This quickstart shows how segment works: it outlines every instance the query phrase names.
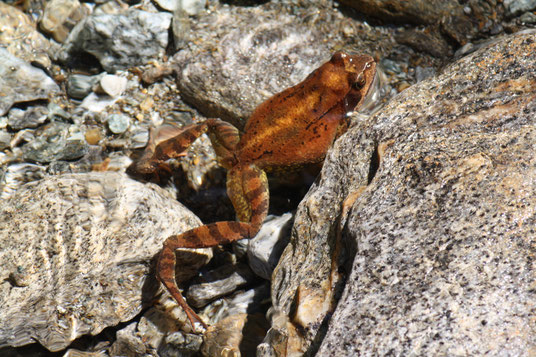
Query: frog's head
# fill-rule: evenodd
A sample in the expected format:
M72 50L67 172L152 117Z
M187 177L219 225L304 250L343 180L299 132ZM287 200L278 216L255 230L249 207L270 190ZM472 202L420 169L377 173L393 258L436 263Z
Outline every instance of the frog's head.
M361 105L374 82L376 71L376 62L373 57L366 55L350 55L343 52L335 52L330 61L336 68L344 71L348 82L348 91L345 97L348 111L352 111L355 108Z

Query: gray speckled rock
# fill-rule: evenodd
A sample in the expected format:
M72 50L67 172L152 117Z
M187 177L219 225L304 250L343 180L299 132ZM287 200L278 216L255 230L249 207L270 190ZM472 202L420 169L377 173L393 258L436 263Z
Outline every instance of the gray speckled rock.
M88 145L83 136L70 132L71 126L72 125L58 122L53 122L39 129L36 133L36 138L29 143L23 146L23 158L29 161L43 163L48 163L55 160L72 160L80 158L88 152Z
M9 112L8 117L8 124L9 128L16 131L27 128L35 128L41 125L47 120L48 116L48 111L47 107L39 106L30 107L25 110L20 109L16 108L12 108Z
M367 52L366 44L359 36L367 37L367 31L354 32L351 37L346 37L343 31L345 20L341 13L329 7L319 9L315 6L301 8L284 5L279 2L270 3L252 7L234 7L224 6L202 16L189 24L192 41L171 59L177 69L177 84L182 98L196 107L200 112L209 117L218 117L241 127L254 108L272 95L299 82L330 56L334 50L346 46L353 52ZM188 31L181 27L182 37L188 37Z
M20 346L37 341L53 352L63 349L74 339L85 334L97 334L104 328L132 318L153 298L158 286L153 276L151 261L167 237L199 225L200 221L165 191L152 184L144 185L122 174L108 172L104 173L72 174L46 177L42 180L30 183L21 188L0 207L0 246L0 307L0 346Z
M503 38L454 63L436 77L425 80L398 95L377 115L353 128L337 142L328 156L320 178L298 209L293 237L274 273L272 298L276 310L292 316L287 325L279 323L267 350L263 345L263 357L289 345L300 351L316 352L318 356L392 355L531 355L536 350L535 291L536 272L533 258L536 253L535 216L536 178L534 144L536 140L536 31L530 31ZM343 250L340 272L348 272L344 291L329 324L320 325L329 309L318 309L329 294L329 281L333 242L339 225L344 227L341 237ZM350 197L354 199L348 216L337 220L343 200ZM369 167L375 167L373 158L379 158L379 167L369 185ZM325 337L315 335L320 326L328 327ZM293 334L296 328L305 332L305 341ZM321 346L310 344L314 336Z
M95 56L106 71L111 73L121 69L127 69L132 66L144 64L153 59L157 59L163 55L168 43L168 30L170 26L172 15L168 13L152 13L136 9L130 9L120 14L109 14L91 15L75 26L66 40L58 57L59 61L68 62L73 55L87 53Z
M10 109L13 104L21 102L26 102L41 99L48 99L49 95L58 92L59 88L56 83L41 70L14 56L0 46L0 116L4 115Z

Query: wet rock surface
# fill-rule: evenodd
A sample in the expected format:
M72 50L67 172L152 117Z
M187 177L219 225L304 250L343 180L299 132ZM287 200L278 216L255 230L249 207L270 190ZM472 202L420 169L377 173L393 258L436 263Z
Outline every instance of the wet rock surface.
M264 330L250 339L247 318L264 315L272 325L258 351L258 355L330 353L332 341L339 341L333 350L344 355L343 346L383 353L383 332L402 331L390 346L402 355L418 344L422 354L474 352L455 325L463 319L465 331L482 351L490 346L477 345L478 336L490 336L495 330L508 337L511 330L498 330L496 320L503 319L503 326L515 328L525 321L521 313L514 322L498 302L511 296L491 288L480 306L471 305L472 298L494 283L480 277L494 273L508 282L503 289L521 289L525 280L510 267L494 261L508 258L513 265L528 254L494 249L492 238L483 259L489 268L469 265L481 256L475 241L460 228L449 233L463 241L443 239L436 256L415 240L426 240L424 223L410 223L419 230L408 247L383 237L402 230L393 211L422 213L411 202L402 207L394 191L411 197L406 186L388 186L389 173L397 174L454 215L469 217L480 198L467 198L457 186L493 186L494 167L506 168L507 158L530 167L524 157L513 154L532 138L526 127L519 129L516 143L510 133L529 112L506 116L533 83L533 71L521 66L534 57L506 50L516 61L505 63L497 52L489 58L470 55L490 45L489 41L536 25L533 0L409 1L223 1L211 0L138 2L54 0L0 3L0 63L0 207L34 187L73 176L68 187L86 187L89 175L117 177L101 185L107 193L129 185L123 173L148 142L150 129L163 125L181 126L205 119L203 115L221 117L241 127L254 107L273 94L300 81L336 50L371 54L378 60L380 72L369 112L401 92L381 120L364 114L352 116L351 143L339 142L298 214L305 222L293 227L293 237L278 268L271 274L289 234L261 236L259 243L194 251L183 249L178 252L177 279L186 294L199 276L226 266L243 267L249 276L245 285L214 280L220 293L211 297L199 296L205 306L197 312L212 328L205 336L199 324L193 331L184 313L165 291L153 295L140 312L141 279L155 283L151 263L165 238L181 230L172 228L191 213L175 216L174 203L167 204L156 217L142 212L136 219L146 219L146 228L167 226L154 232L128 236L133 245L144 237L155 244L138 263L118 265L114 258L134 254L131 244L110 245L114 256L104 255L97 268L84 268L81 262L50 269L39 261L55 263L89 252L59 248L72 235L59 222L74 222L80 210L70 209L61 219L49 213L24 217L29 224L42 225L53 216L56 228L20 245L41 245L43 254L25 260L39 271L26 275L1 262L0 270L11 274L4 282L13 292L33 288L9 284L51 277L55 293L34 295L48 318L44 324L21 323L20 328L1 323L11 346L28 343L25 347L0 347L0 356L105 356L126 355L175 356L208 353L251 355ZM225 170L219 167L207 136L201 137L183 157L169 163L173 170L159 194L182 201L205 222L234 219L234 211L225 194ZM285 189L271 181L271 214L293 211L308 187L285 173L295 186ZM332 312L344 289L355 253L361 253L361 263L351 278L358 282L355 290L349 283L343 304L372 299L375 303L355 307L361 314L356 324L351 311L341 309L330 326ZM530 200L515 201L530 191L525 184L486 208L501 216L509 196L516 206L511 219L524 222ZM422 278L417 268L411 270L404 259L421 262L435 278L429 290L409 280L413 296L401 288L405 273ZM458 152L474 127L484 133L458 166L469 169L443 173L459 157L436 154ZM133 284L107 283L95 276L106 265L113 272L137 268ZM66 194L70 188L49 186L49 192L32 196L36 206L44 207L53 193ZM439 304L449 315L429 315L437 285L446 297ZM455 69L462 80L444 83L445 65L463 60ZM424 220L448 237L441 219L446 219L442 211ZM429 336L461 346L458 350L435 350ZM460 183L445 194L445 186L427 185L433 177L440 183L446 177ZM390 160L396 149L415 175L409 174ZM78 201L104 208L116 201L100 201L83 194ZM75 292L105 291L123 288L121 294L77 296ZM473 164L492 178L469 181ZM535 328L527 321L528 332L511 340L521 347ZM137 194L153 197L153 185L139 183ZM397 305L430 318L425 320L401 314ZM525 311L523 292L511 299L516 309ZM477 83L496 90L475 98ZM53 354L29 337L34 332L46 347L64 349ZM69 271L86 278L84 285L74 278L60 278ZM470 70L496 60L498 65L486 71ZM443 105L441 113L431 117L421 114L435 111L434 102ZM100 222L101 208L84 215ZM495 306L496 318L486 318L487 307ZM461 252L474 259L459 266ZM11 298L5 307L25 302L5 293ZM109 312L116 301L122 302L120 313ZM517 354L513 342L504 344L504 350ZM505 187L514 183L516 175L503 179ZM27 310L19 308L8 321L23 321L15 314ZM522 223L516 232L531 236ZM375 201L372 186L385 201ZM96 225L93 229L109 233L109 228ZM494 142L495 152L481 143ZM467 318L465 305L476 312ZM512 272L508 277L498 273L508 268ZM392 289L378 294L379 285ZM479 116L485 106L488 120ZM499 114L506 117L505 122L494 120ZM422 251L425 261L410 248ZM374 206L365 208L365 196ZM520 169L512 172L531 177ZM468 223L467 230L479 231ZM376 220L384 230L374 228Z

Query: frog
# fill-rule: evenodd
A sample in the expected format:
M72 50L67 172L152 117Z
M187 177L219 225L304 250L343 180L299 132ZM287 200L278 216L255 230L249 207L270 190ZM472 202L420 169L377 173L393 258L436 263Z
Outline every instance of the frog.
M258 233L268 212L269 204L269 191L267 173L282 172L302 167L309 164L321 163L333 142L347 130L350 122L349 113L358 109L363 103L374 81L376 70L376 62L373 57L365 54L354 55L339 51L333 54L329 60L316 69L301 82L272 96L257 107L250 116L242 132L229 122L214 118L180 128L162 129L152 136L141 158L130 165L127 172L133 175L147 177L158 177L159 172L169 171L168 160L183 156L190 145L204 133L208 134L219 164L227 170L226 185L227 192L236 213L237 221L223 221L206 224L166 239L157 259L156 274L158 279L182 308L194 330L196 320L206 329L208 327L183 298L175 279L175 269L176 263L175 250L179 248L205 248L253 237Z

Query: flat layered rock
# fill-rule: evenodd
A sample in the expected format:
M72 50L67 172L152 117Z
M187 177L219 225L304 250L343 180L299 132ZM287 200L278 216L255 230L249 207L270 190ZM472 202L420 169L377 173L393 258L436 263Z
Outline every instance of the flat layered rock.
M159 285L154 277L152 261L167 237L184 231L200 224L199 220L165 191L152 184L145 185L118 173L105 172L48 176L41 180L29 183L18 189L16 193L3 203L0 209L0 244L3 248L0 252L0 346L22 346L37 341L51 351L64 349L76 338L85 334L95 335L105 328L133 318L153 299Z

